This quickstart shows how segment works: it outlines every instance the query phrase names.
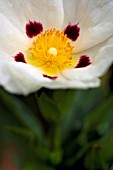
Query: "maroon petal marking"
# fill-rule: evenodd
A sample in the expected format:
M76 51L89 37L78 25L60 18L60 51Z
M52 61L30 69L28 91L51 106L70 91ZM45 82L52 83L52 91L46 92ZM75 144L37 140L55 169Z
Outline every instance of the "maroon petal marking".
M80 58L78 63L75 68L80 68L85 67L91 64L90 58L88 56L84 55L83 54Z
M24 56L20 51L16 56L14 56L15 61L17 62L21 62L26 63Z
M58 78L57 76L51 77L53 76L48 76L44 74L43 73L43 77L48 78L54 80Z
M38 35L39 34L43 31L43 27L41 23L39 22L33 21L35 22L29 21L30 22L26 24L26 33L29 38L33 38L33 37Z
M79 23L75 24L76 25L71 25L71 23L69 23L69 25L65 28L64 33L65 35L66 33L67 37L73 41L76 41L78 37L80 34L80 28L78 26Z

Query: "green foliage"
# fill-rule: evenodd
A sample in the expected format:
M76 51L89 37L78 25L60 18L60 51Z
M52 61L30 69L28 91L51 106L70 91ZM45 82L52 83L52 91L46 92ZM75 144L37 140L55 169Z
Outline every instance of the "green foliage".
M39 169L44 170L63 170L61 169L69 170L67 169L74 170L74 169L81 170L113 170L113 93L109 86L109 77L110 76L106 75L100 88L84 90L54 90L42 89L38 92L27 97L17 96L12 95L8 93L2 89L0 89L0 127L1 131L0 136L0 144L2 152L3 152L6 146L13 145L15 142L16 148L20 149L22 153L17 152L19 159L17 160L19 168L23 170L35 170Z
M73 99L75 96L76 92L73 90L57 90L53 91L51 90L47 90L42 93L42 95L38 98L37 96L37 101L42 114L43 114L44 117L49 121L57 122L62 120L65 115L69 112L70 112L70 108L72 107L73 103ZM63 96L67 95L66 96L66 97Z
M9 111L10 112L13 114L15 114L13 115L18 117L18 118L22 123L24 125L33 131L37 137L41 142L45 142L43 132L40 126L40 123L38 121L33 115L29 108L15 96L13 96L9 94L4 91L0 90L0 96L2 101L4 105L4 107L6 107Z
M39 170L37 169L42 170L55 170L55 169L49 166L42 164L39 162L36 164L37 163L32 163L25 165L25 167L21 170Z

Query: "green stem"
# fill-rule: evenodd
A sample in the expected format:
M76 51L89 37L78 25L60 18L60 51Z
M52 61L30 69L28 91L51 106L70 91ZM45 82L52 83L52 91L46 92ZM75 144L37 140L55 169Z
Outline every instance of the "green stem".
M59 150L57 149L61 148L61 130L60 123L58 122L54 124L52 128L51 142L51 149L54 150Z
M55 165L60 163L62 159L62 155L61 142L62 141L61 134L61 130L60 121L59 123L55 123L52 127L52 129L50 139L50 160L52 164L56 164Z

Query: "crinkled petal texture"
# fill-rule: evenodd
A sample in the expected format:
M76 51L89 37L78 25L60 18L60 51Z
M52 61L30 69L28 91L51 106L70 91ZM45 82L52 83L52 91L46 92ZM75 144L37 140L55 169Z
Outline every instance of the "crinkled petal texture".
M1 71L3 72L0 72L1 84L4 88L12 93L28 95L27 94L34 92L38 90L42 87L44 87L52 89L61 88L61 89L70 88L85 88L98 86L100 82L99 82L98 78L94 75L90 74L87 69L83 69L82 72L78 70L77 69L74 76L74 70L71 71L71 79L68 79L67 75L66 77L64 72L62 76L61 76L55 80L50 79L43 76L40 70L30 65L26 65L23 63L11 62L7 62L5 61L0 64ZM83 75L85 74L86 76L84 77Z
M113 61L113 11L112 13L113 5L113 0L97 0L93 1L87 0L37 0L23 0L25 1L17 0L0 0L0 29L1 27L0 36L1 39L0 44L0 83L4 88L10 92L18 94L22 94L26 95L32 92L36 91L42 87L46 87L51 89L62 88L82 88L97 87L100 85L100 81L98 77L102 76L109 67ZM74 49L76 53L74 57L78 57L85 54L91 57L92 64L84 68L76 68L63 71L58 77L58 78L53 80L43 76L41 70L33 66L23 63L19 62L15 62L12 57L13 56L20 52L24 53L29 47L30 40L27 37L25 33L25 25L29 20L33 21L37 21L42 23L45 29L55 27L58 29L64 29L70 22L75 23L79 22L80 30L80 35L77 41L73 42L75 47Z
M67 1L63 0L64 6L64 17L65 15L63 26L65 26L70 21L73 23L79 22L79 23L81 30L80 35L78 41L75 42L75 50L76 52L80 52L92 47L104 41L109 38L113 35L113 11L112 13L113 5L113 1L111 0L97 0L93 1L89 0L73 0Z

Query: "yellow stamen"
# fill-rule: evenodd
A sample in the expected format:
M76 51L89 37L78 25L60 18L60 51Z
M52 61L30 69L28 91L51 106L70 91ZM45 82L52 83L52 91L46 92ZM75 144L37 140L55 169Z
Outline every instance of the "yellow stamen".
M54 29L49 29L44 32L36 37L35 38L32 43L32 47L30 47L27 55L25 58L28 64L29 64L33 65L42 69L43 73L49 76L57 76L61 71L66 69L73 68L77 63L77 59L74 59L76 58L72 56L73 50L74 47L71 44L66 35L64 35L64 31L62 31L62 32L53 28Z

